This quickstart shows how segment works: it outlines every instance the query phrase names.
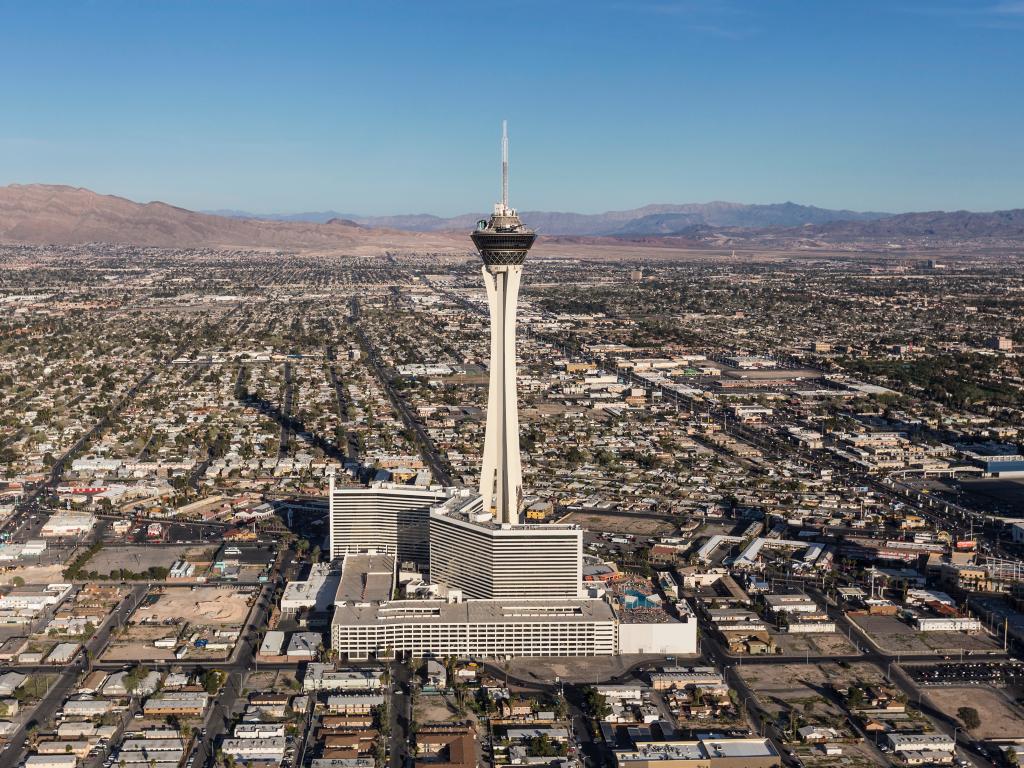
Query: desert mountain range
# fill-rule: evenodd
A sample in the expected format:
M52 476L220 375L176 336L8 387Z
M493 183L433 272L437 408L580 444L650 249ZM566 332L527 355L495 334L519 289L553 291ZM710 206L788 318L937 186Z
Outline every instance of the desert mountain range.
M333 252L361 255L400 252L469 254L472 250L466 234L483 215L474 213L445 219L428 215L364 217L326 213L257 217L239 212L197 212L159 202L140 203L71 186L31 184L0 187L0 243L73 244L100 242L169 247L253 248ZM524 222L553 239L595 238L605 242L655 242L680 237L697 241L736 240L768 233L779 242L811 237L824 242L863 242L990 238L1024 242L1024 209L983 213L965 211L891 214L826 209L789 203L760 205L718 202L705 204L661 205L597 214L522 212Z

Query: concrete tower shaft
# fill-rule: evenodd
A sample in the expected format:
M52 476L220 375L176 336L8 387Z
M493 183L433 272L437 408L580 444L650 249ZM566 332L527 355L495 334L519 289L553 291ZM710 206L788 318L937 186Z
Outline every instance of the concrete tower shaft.
M523 263L536 238L535 233L523 226L515 210L508 206L508 137L503 123L502 158L502 200L496 205L490 219L480 221L471 236L484 262L482 270L490 311L491 338L488 407L480 487L485 506L493 509L496 517L501 523L516 524L520 523L520 507L523 496L516 381L516 350L515 331L517 306Z

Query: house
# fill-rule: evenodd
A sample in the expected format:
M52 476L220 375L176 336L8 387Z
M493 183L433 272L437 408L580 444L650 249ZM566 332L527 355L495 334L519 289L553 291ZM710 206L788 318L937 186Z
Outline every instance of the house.
M841 738L841 734L836 729L829 727L808 725L798 729L797 732L801 740L805 743L809 743L816 744Z

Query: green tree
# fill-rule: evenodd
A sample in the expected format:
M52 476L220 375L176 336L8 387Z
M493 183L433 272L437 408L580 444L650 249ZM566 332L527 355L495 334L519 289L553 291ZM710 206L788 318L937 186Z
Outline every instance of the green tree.
M960 707L957 712L959 718L963 723L967 730L972 731L978 728L981 724L980 716L976 708L970 707Z

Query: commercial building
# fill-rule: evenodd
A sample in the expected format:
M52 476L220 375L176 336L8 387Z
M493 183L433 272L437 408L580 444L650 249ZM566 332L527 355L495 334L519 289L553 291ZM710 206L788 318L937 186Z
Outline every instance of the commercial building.
M601 600L568 600L535 599L531 600L471 600L459 603L436 600L400 600L378 605L360 604L337 606L331 629L332 647L352 660L384 656L391 652L420 656L496 657L515 656L596 656L617 654L618 623L609 604Z
M676 605L681 615L679 619L661 611L660 621L642 621L635 618L633 612L623 611L619 616L617 652L623 654L646 654L689 655L697 652L697 618L685 601L681 601Z
M49 538L71 536L75 536L87 533L95 526L96 519L92 514L77 512L57 512L51 516L43 526L40 532L41 537Z
M291 635L285 654L289 661L296 661L311 660L316 658L323 643L322 635L318 632L296 632Z
M412 561L425 565L428 561L428 524L430 507L447 499L448 493L439 487L426 488L385 483L376 483L366 488L337 488L332 474L329 487L330 553L332 559L342 557L348 553L373 552L393 554L400 561Z
M30 756L25 759L24 764L25 768L75 768L79 758L73 754L36 754Z
M996 477L1017 477L1024 476L1024 456L1012 445L1006 445L995 443L981 443L983 444L962 445L958 446L965 459L975 466L979 467L986 475Z
M678 622L663 611L644 623L641 611L619 612L605 599L583 599L583 530L576 525L522 524L523 489L520 461L515 369L515 315L522 265L535 237L507 204L507 134L503 139L503 197L488 220L481 221L471 236L480 253L490 309L491 333L489 398L479 494L466 489L375 484L367 488L342 489L329 482L331 558L344 557L331 628L331 648L353 660L397 654L420 656L497 657L526 656L593 656L620 653L695 653L696 621L692 614ZM407 594L427 595L429 599L393 600L396 563L429 564L429 585L418 578L404 582Z
M328 563L316 563L311 566L310 572L305 580L288 582L281 598L280 607L283 614L293 614L305 609L314 612L323 612L330 609L341 575Z
M341 576L334 598L335 605L344 603L385 602L393 596L396 584L396 561L393 556L377 554L348 554L342 563Z
M781 756L768 739L754 738L704 738L692 741L666 741L637 743L632 749L618 749L614 751L616 763L622 768L772 768L781 764Z
M335 670L332 665L320 663L311 663L307 666L303 681L303 691L307 692L324 691L351 691L378 690L383 687L383 669L369 669Z
M915 626L920 632L941 631L966 631L973 632L980 631L982 627L980 620L969 617L929 617L919 616L914 619Z
M59 605L70 593L73 588L71 584L61 583L54 583L44 587L32 586L16 587L0 599L0 623L11 624L19 624L30 623L49 607Z
M536 597L573 599L580 597L582 589L582 528L573 525L500 523L484 506L480 496L463 491L430 511L430 580L459 591L469 599L512 599Z

